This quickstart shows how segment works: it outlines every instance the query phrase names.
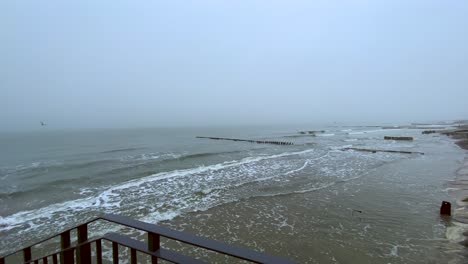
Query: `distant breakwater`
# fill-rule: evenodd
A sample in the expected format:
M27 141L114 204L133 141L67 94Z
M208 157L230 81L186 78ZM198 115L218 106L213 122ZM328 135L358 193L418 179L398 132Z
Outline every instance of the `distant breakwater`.
M221 140L236 141L241 142L245 142L261 144L265 144L282 145L295 145L291 142L278 141L264 140L256 140L240 139L230 138L214 137L210 137L198 136L195 138L204 139Z

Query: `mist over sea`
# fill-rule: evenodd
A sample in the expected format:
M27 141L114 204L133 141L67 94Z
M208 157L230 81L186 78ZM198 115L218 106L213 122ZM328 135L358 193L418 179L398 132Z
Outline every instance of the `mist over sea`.
M43 131L0 134L0 255L16 250L79 223L105 213L120 214L151 223L156 223L203 236L285 257L300 263L445 263L463 263L460 227L438 215L442 200L452 201L446 183L455 178L455 172L464 158L464 152L447 137L436 134L422 135L420 129L384 129L378 126L252 127L232 128L196 128L122 129L67 131ZM291 146L199 139L195 136L209 136L294 142ZM418 151L426 154L370 153L342 149L347 147L394 150ZM183 248L179 249L218 262L231 262L206 253ZM97 235L117 228L109 225L97 225L90 229ZM383 140L384 136L415 136L415 141ZM297 133L304 130L317 130L315 136ZM143 234L133 233L137 238Z

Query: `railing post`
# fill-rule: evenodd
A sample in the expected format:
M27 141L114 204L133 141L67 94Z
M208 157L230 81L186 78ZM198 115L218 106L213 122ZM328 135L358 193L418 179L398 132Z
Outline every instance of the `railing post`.
M136 249L132 248L130 249L131 251L131 259L130 263L133 264L137 264L137 258Z
M96 260L97 264L102 264L102 248L101 239L97 239L99 240L96 240Z
M118 243L114 242L112 242L113 258L113 264L118 264L119 262L119 256L118 247Z
M73 250L70 249L61 253L60 259L60 263L63 264L73 264L74 262ZM62 251L70 248L71 244L70 239L70 231L66 231L61 234L61 249Z
M31 261L31 248L29 247L28 248L24 248L23 251L24 264L25 263L30 263Z
M84 224L77 227L77 238L78 244L86 243L78 247L76 253L77 264L84 264L91 263L91 247L90 243L87 243L88 237L88 231L87 224Z
M55 254L52 256L52 260L53 264L58 264L58 259L57 254Z
M43 264L48 264L48 257L44 257L42 261Z
M0 258L0 264L5 264L5 262L4 258Z
M160 249L160 238L159 234L148 232L148 250L154 252L155 252ZM153 256L151 256L151 263L153 264L157 264L158 262L158 261L157 257Z

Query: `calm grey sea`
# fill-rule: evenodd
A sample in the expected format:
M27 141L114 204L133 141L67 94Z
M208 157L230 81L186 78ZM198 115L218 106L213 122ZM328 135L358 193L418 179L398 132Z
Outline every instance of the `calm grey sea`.
M437 135L422 135L419 129L383 129L378 127L275 127L147 129L127 129L76 131L49 131L47 127L43 131L0 135L0 255L22 247L81 222L105 213L119 214L270 253L286 257L301 263L449 263L463 263L463 248L458 243L462 227L437 215L441 201L454 199L448 193L447 182L455 178L455 174L465 154L446 137ZM295 142L293 146L268 145L203 139L195 139L196 135L255 139L270 139ZM422 151L426 155L341 151L345 147L355 147L398 150ZM189 248L177 249L216 262L229 262L233 261ZM386 136L414 136L416 140L407 142L382 140ZM102 224L92 228L96 235L118 228ZM300 129L325 131L314 136L299 136ZM167 247L178 247L169 243Z

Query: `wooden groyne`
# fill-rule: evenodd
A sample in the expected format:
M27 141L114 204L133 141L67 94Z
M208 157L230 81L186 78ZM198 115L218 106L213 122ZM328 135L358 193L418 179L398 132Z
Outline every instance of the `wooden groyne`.
M235 141L244 142L255 143L260 144L264 144L283 145L295 145L291 142L278 141L260 140L255 140L239 139L231 138L213 137L209 137L197 136L196 138L204 139L221 140Z
M410 154L419 154L424 155L424 153L422 152L407 151L391 150L370 149L357 148L348 147L350 148L344 148L341 150L352 150L366 152L370 152L374 153L381 152L393 153Z
M384 139L387 140L403 140L412 141L413 139L413 137L398 137L388 136L384 136Z

